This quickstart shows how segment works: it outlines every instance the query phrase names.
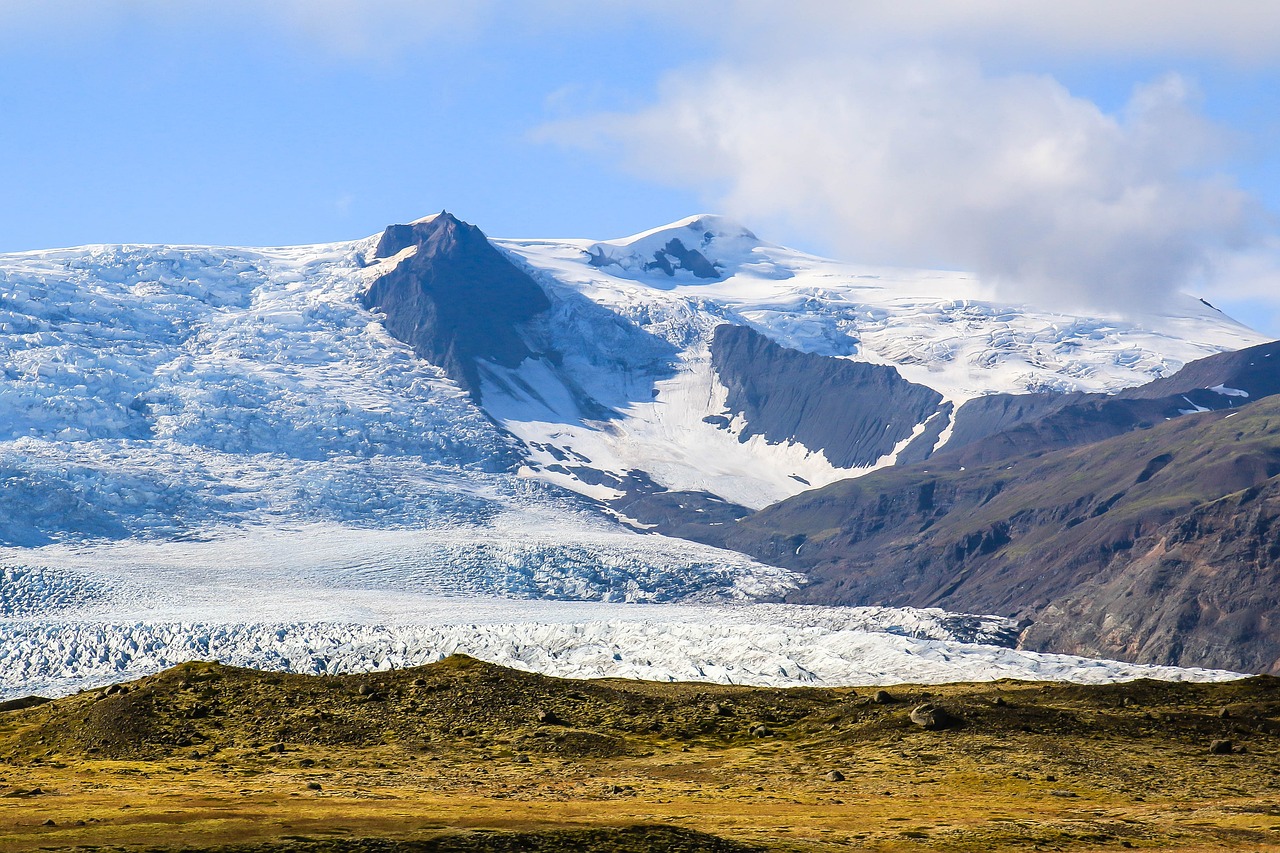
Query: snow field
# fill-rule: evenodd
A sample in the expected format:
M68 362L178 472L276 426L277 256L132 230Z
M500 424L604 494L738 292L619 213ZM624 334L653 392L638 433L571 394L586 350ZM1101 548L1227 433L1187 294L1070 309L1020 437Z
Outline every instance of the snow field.
M447 624L390 624L298 622L219 624L176 622L121 624L62 622L0 622L0 697L36 692L54 696L152 673L187 660L218 660L232 665L311 674L375 671L426 664L457 652L518 669L571 678L617 677L776 686L850 686L1014 679L1103 683L1140 678L1207 681L1240 677L1228 672L1133 665L931 638L948 632L936 621L910 634L893 611L828 612L813 620L805 607L739 607L717 608L614 606L590 621L465 622L471 602L456 600ZM547 614L548 604L528 603L525 616L536 619ZM906 623L928 623L929 611L906 611ZM560 618L587 615L571 609Z
M484 405L504 427L533 448L536 475L594 497L610 498L600 485L559 471L551 459L575 454L617 477L641 470L669 489L707 491L755 509L805 490L892 464L892 455L865 469L837 469L819 452L791 442L738 441L742 424L724 430L702 419L726 414L724 391L711 371L708 347L715 326L727 322L749 325L782 345L802 351L894 366L907 380L934 388L954 404L991 392L1114 391L1174 373L1189 360L1264 341L1263 337L1188 295L1178 295L1170 309L1135 318L1087 317L995 302L982 283L963 273L865 267L819 258L762 241L725 218L701 215L621 240L495 240L542 284L555 306L540 332L565 359L561 377L529 362L485 391ZM721 279L700 278L682 268L671 275L645 266L674 238L718 265ZM570 384L615 412L608 420L582 410ZM625 319L630 335L583 333L603 327L600 316ZM648 360L628 358L621 352L648 352Z

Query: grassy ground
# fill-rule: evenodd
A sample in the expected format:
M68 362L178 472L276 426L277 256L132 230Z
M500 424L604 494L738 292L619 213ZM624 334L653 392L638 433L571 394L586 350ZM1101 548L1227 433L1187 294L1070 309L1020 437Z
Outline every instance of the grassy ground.
M1261 678L1221 685L1179 685L1149 682L1097 687L1013 683L888 688L892 701L878 702L873 689L766 689L611 681L565 681L502 669L459 656L428 667L391 673L320 678L262 673L201 663L185 665L113 692L93 691L32 708L0 712L0 851L74 848L295 850L406 853L410 851L955 850L1276 849L1280 841L1280 679ZM909 721L910 711L927 700L958 719L949 728L928 731ZM1231 740L1231 753L1211 754L1213 742Z

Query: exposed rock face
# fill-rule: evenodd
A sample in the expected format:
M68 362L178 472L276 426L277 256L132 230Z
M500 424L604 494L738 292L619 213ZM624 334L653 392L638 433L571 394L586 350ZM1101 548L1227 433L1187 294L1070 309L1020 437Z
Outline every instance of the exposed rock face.
M613 506L628 517L641 522L666 535L698 540L707 527L732 523L749 514L750 510L706 492L673 491L663 490L657 484L632 476L625 485L632 487L626 497L615 502Z
M1272 397L1231 412L1190 415L1086 446L1012 457L965 471L939 457L918 465L885 470L809 492L716 529L721 542L772 563L806 571L810 581L793 598L812 603L917 605L1019 616L1035 622L1025 641L1039 649L1083 652L1139 661L1273 671L1280 661L1280 601L1274 590L1280 565L1280 397Z
M643 266L644 271L659 271L673 277L678 269L692 273L695 277L707 279L717 279L722 276L717 264L707 259L699 250L687 248L680 238L672 238L661 248L653 252L652 260L646 260ZM616 264L617 260L605 254L603 249L597 248L589 253L588 263L593 267L600 268Z
M1280 673L1280 477L1193 509L1138 540L1129 552L1112 559L1102 572L1044 610L1022 638L1026 647L1089 654L1125 655L1133 659L1189 665L1228 665L1248 672Z
M757 434L774 443L794 440L812 450L821 450L836 467L866 467L893 451L897 443L911 437L916 427L938 411L942 398L938 391L903 380L896 368L801 352L778 345L749 327L725 324L715 329L711 349L713 370L728 391L728 410L746 418L743 441Z
M480 386L476 359L484 359L512 368L532 354L521 334L521 326L551 306L549 300L536 282L493 247L479 229L445 212L413 225L392 225L385 230L374 256L387 259L412 246L417 251L373 282L361 299L366 308L385 314L385 327L394 337L412 346L418 355L442 367L449 376L478 399Z

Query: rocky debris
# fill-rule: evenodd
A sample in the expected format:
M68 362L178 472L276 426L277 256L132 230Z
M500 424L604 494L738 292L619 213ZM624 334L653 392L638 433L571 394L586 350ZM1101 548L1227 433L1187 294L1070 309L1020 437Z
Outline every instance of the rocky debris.
M545 709L540 709L535 713L535 718L538 723L542 725L555 726L564 725L563 721L552 711Z
M534 737L522 740L518 745L519 749L534 750L546 753L554 753L564 757L583 758L609 758L630 754L632 750L626 739L590 730L570 730L560 731L553 736Z
M38 696L27 696L4 701L0 701L0 713L22 710L48 703L50 699Z
M98 692L95 698L99 700L127 693L129 689L127 685L121 684L113 684L108 687Z
M365 701L372 702L384 701L386 697L383 693L379 691L374 687L368 684L361 684L357 691L359 696L363 697Z
M897 706L867 705L872 689L852 701L846 688L765 689L685 683L559 680L456 657L413 670L336 676L273 674L197 662L136 682L125 696L94 704L91 694L73 695L5 720L0 729L0 765L7 786L55 785L59 775L43 776L53 744L69 766L90 746L129 762L115 801L138 809L136 772L166 779L171 755L198 792L209 777L235 803L242 772L258 790L273 785L300 813L329 814L344 822L343 804L389 782L499 800L523 796L605 805L666 798L666 792L687 788L688 804L667 800L689 816L719 790L727 800L746 794L756 815L777 804L796 822L792 803L854 809L881 796L902 803L933 788L964 799L988 789L996 799L976 800L986 815L1029 797L1041 812L1094 822L1093 829L1071 828L1076 843L1118 846L1124 833L1151 849L1168 840L1159 830L1134 830L1107 816L1096 821L1079 810L1081 803L1139 801L1134 792L1167 802L1196 789L1195 799L1229 804L1224 820L1238 826L1240 796L1268 799L1280 785L1272 760L1280 733L1280 679L1261 677L1218 684L1172 683L1144 680L1104 685L1005 682L998 688L1011 704L995 711L992 684L896 685ZM491 846L487 832L471 848L369 841L265 842L242 853L424 853L432 851L582 853L584 846ZM57 820L60 834L85 812L61 796L17 804L18 821L34 837L53 835L34 824L48 816ZM907 716L925 702L964 721L957 735L919 732ZM1209 758L1205 753L1213 737L1248 743L1256 758ZM190 738L215 756L199 768L181 761L190 751L174 744ZM572 728L540 726L533 720L539 709L555 709L571 719ZM199 698L216 711L207 719L191 721L181 713ZM1037 829L1010 825L1022 848L1046 839ZM364 682L388 696L384 704L353 701ZM951 831L929 825L930 844L946 846ZM877 805L863 825L889 830ZM679 846L667 840L662 853L717 849L705 846ZM759 741L748 733L754 727L773 728L776 737ZM734 708L731 718L708 715L712 703ZM195 692L173 689L180 676L197 684ZM285 757L266 753L275 742L288 745ZM1217 828L1206 830L1179 843L1200 843ZM995 849L988 836L973 839L974 848ZM1209 850L1221 846L1223 834L1199 845ZM1217 713L1229 705L1234 717L1225 724ZM305 755L319 770L299 770Z
M1233 741L1223 739L1224 740L1216 740L1212 741L1209 747L1209 753L1217 755L1233 754Z
M931 703L924 703L915 707L909 714L910 721L916 725L926 730L938 730L951 727L959 723L958 719L944 709Z
M993 687L939 688L898 687L896 705L874 705L871 690L852 703L846 690L741 688L705 685L564 681L456 657L424 667L391 673L315 677L264 673L197 662L133 683L129 692L95 704L90 693L69 697L24 713L24 731L0 742L0 762L43 761L54 744L63 756L113 760L188 758L196 751L210 761L245 751L272 767L322 766L334 750L355 750L399 744L408 754L428 759L447 750L478 751L514 769L513 756L555 756L561 759L606 759L644 755L656 748L745 747L818 738L835 745L881 736L911 739L908 731L946 725L954 718L965 732L998 738L1030 736L1081 737L1093 731L1121 737L1165 737L1203 755L1215 738L1249 739L1253 752L1268 754L1280 692L1280 679L1258 678L1218 686L1142 681L1096 686L1056 685L1002 688L1010 706L997 712L992 706ZM817 761L808 772L815 781L840 763L833 754ZM388 696L382 703L353 701L365 683ZM186 713L197 701L211 709L207 717L191 720ZM1053 765L1031 774L1043 782L1046 772L1075 782ZM13 777L7 785L28 788L44 779ZM710 705L733 709L732 717L709 715ZM1226 724L1216 716L1222 707L1232 707L1233 718ZM548 725L553 710L570 724ZM174 689L180 679L196 684L195 690ZM428 682L422 690L410 687L415 678ZM268 751L280 743L285 753Z
M895 698L887 691L882 689L875 692L872 697L872 702L879 704L890 704L896 702Z
M35 787L30 789L25 789L17 788L0 795L3 798L28 798L42 795L45 793L41 787Z

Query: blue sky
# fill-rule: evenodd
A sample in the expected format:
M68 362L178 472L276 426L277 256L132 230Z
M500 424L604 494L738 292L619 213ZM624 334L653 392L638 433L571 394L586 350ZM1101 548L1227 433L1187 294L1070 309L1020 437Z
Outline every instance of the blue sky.
M0 163L0 252L108 241L264 245L350 239L445 207L496 236L618 237L704 210L725 212L777 242L854 260L976 269L1028 301L1066 297L1085 306L1121 311L1159 300L1170 288L1191 288L1258 328L1280 335L1280 227L1280 11L1258 2L1025 3L999 0L870 2L731 3L478 1L450 6L392 0L253 3L71 2L0 3Z

